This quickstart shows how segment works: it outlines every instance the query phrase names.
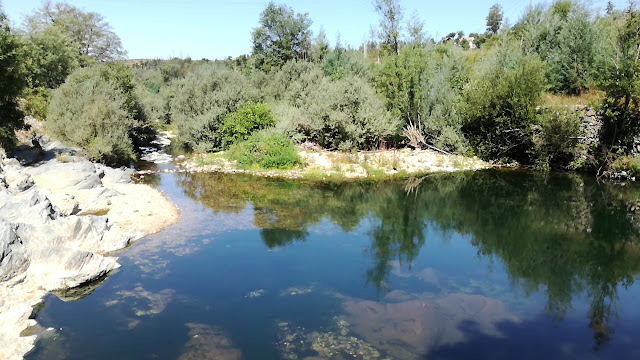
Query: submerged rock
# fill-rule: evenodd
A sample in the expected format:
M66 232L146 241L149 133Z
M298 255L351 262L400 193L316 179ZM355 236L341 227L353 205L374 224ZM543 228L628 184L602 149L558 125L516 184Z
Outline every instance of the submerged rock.
M239 360L243 357L241 351L233 346L232 342L222 330L205 324L189 323L185 325L189 328L189 334L190 340L185 344L183 353L178 360Z
M277 322L279 330L277 345L283 358L294 360L300 359L311 360L355 359L364 360L376 359L385 360L391 360L391 358L385 355L375 347L365 341L354 336L349 336L349 328L350 324L346 321L336 317L331 327L330 331L318 331L308 332L302 327L296 326L287 322ZM316 354L312 356L307 356L312 353Z

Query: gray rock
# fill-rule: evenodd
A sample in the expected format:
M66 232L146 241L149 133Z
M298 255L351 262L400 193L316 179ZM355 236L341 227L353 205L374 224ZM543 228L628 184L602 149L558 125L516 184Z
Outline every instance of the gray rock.
M5 190L0 189L0 217L8 221L15 223L42 224L48 223L51 220L57 219L60 215L57 209L53 207L50 201L42 192L35 188L29 190L18 194L13 194Z
M13 227L8 223L0 219L0 282L9 280L25 272L30 264L29 252L17 235Z
M121 184L133 183L131 176L135 173L134 169L126 168L115 169L99 164L95 164L96 169L103 174L101 180L104 185Z
M34 182L30 175L25 173L18 168L14 166L7 166L4 172L5 182L9 190L14 193L18 193L23 192L31 188L34 184Z
M102 185L101 178L105 173L101 170L97 170L94 164L85 160L86 161L64 163L53 161L48 162L35 168L29 168L27 171L33 176L45 176L52 179L55 179L57 187L63 189L68 187L72 187L78 189L91 189Z

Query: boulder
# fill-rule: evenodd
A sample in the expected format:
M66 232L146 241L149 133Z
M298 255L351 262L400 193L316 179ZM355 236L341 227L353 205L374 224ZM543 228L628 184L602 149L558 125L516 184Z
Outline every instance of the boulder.
M8 221L16 223L41 224L47 223L51 220L57 219L60 215L57 209L51 203L44 193L40 191L36 188L32 188L27 191L20 193L16 195L4 189L0 188L0 217Z
M0 219L0 282L9 280L25 272L30 264L29 252L17 235L13 227L7 222Z
M104 185L123 184L133 183L131 176L135 173L135 169L125 168L116 169L105 166L101 164L94 164L98 172L102 173L101 181Z
M99 278L120 266L117 262L117 258L104 256L87 251L81 250L72 250L62 247L54 247L50 246L37 249L32 252L32 263L27 272L37 274L36 279L41 287L48 291L73 288L82 284Z
M82 161L65 163L56 161L50 161L40 166L26 170L34 177L43 177L49 180L49 182L55 182L55 188L58 189L72 188L77 189L89 189L102 186L101 177L104 173L97 170L95 165L87 160Z
M30 189L34 185L34 181L29 174L25 173L14 166L9 166L5 168L4 175L4 181L11 192L16 194Z

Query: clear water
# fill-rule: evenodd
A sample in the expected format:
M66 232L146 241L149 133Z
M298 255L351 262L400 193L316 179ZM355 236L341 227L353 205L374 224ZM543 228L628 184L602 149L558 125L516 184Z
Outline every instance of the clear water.
M139 242L119 254L122 267L106 279L69 293L48 296L38 314L40 325L53 328L27 359L560 359L640 359L640 287L635 283L640 273L640 220L636 212L640 198L640 187L596 183L594 179L571 175L543 175L514 171L482 171L394 181L314 184L222 174L164 174L152 179L184 212L179 224Z

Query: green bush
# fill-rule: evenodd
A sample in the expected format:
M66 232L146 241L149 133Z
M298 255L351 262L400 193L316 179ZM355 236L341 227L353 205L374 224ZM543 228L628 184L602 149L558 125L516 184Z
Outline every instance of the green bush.
M388 141L397 136L400 130L400 124L399 120L386 111L383 100L378 97L373 87L360 78L348 76L342 79L334 81L324 78L320 84L312 89L306 106L302 109L305 116L299 119L297 129L310 140L316 142L324 148L346 150L377 148L384 141Z
M37 88L28 88L22 93L23 98L20 105L22 110L26 115L30 115L40 120L44 120L47 116L48 108L51 98L52 90L47 88L39 87Z
M130 70L122 65L110 64L80 69L71 74L65 83L53 92L45 127L53 137L71 145L81 147L92 160L111 165L128 165L135 157L135 150L140 146L148 143L152 136L153 130L142 113L135 94Z
M226 115L220 128L220 135L222 138L222 145L226 148L237 142L246 140L256 131L275 125L275 121L273 115L269 106L263 103L257 103L244 105L234 112Z
M286 64L275 74L269 75L264 85L266 94L270 100L281 102L298 107L302 107L306 105L308 101L309 95L318 84L322 81L323 75L322 70L315 64L304 62L291 61Z
M636 177L640 176L640 159L634 156L630 155L628 156L622 156L615 159L615 161L611 164L611 168L615 170L616 172L620 172L625 171L630 176Z
M256 102L259 98L257 92L253 90L248 81L241 73L218 66L204 64L201 68L181 79L172 82L171 90L174 95L170 104L171 121L178 131L178 141L184 146L191 149L203 151L209 151L222 148L222 141L219 130L225 116L235 111L245 103Z
M563 107L546 109L542 113L541 119L542 125L542 133L537 141L538 145L539 155L538 165L543 167L556 168L567 168L574 159L576 154L577 138L580 134L580 124L581 120L576 111Z
M287 135L276 133L270 134L256 133L243 142L237 143L230 147L228 154L230 158L237 161L241 165L247 167L258 165L263 168L271 169L275 168L280 169L289 168L301 163L301 159L292 141Z
M538 124L537 111L545 86L544 67L537 55L525 55L519 50L505 47L489 59L479 71L478 76L467 85L463 93L462 116L464 133L479 156L486 160L496 160L517 161L521 163L531 163L533 146L533 125Z

